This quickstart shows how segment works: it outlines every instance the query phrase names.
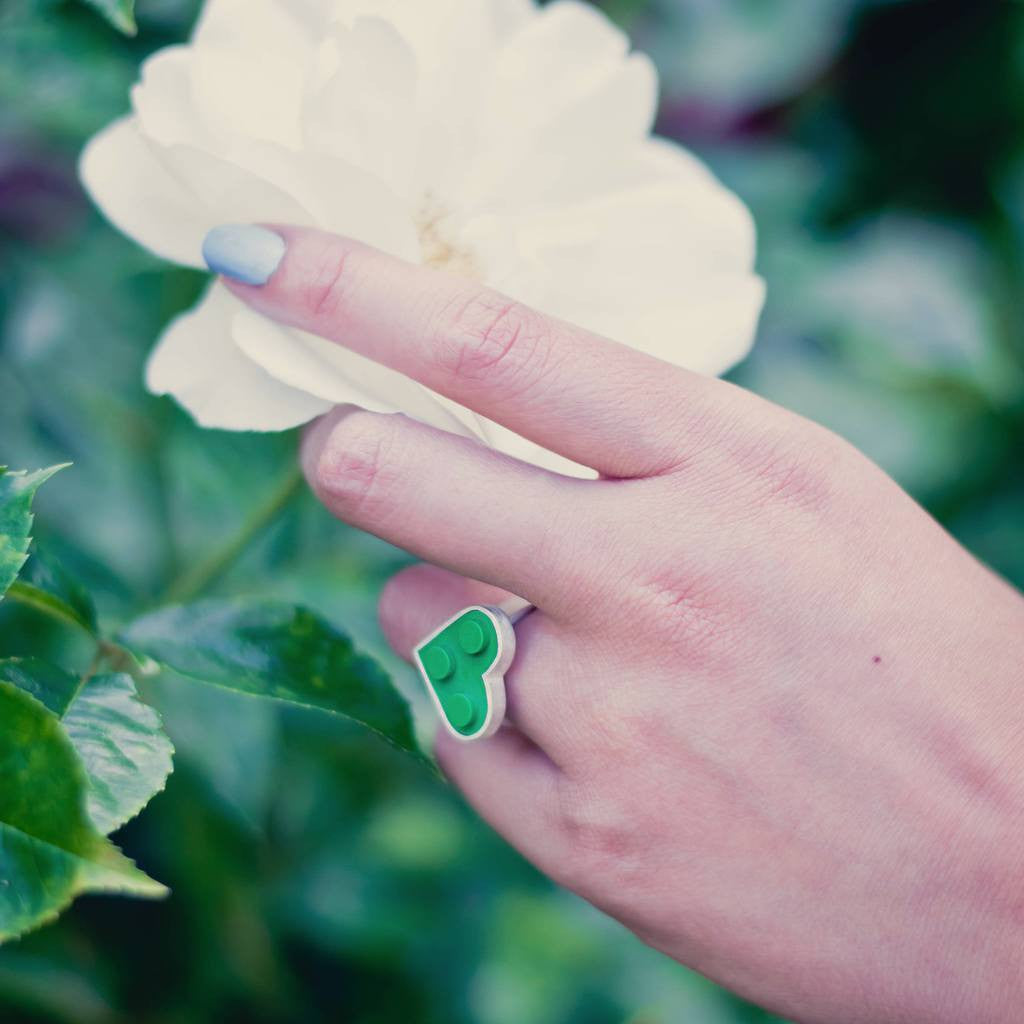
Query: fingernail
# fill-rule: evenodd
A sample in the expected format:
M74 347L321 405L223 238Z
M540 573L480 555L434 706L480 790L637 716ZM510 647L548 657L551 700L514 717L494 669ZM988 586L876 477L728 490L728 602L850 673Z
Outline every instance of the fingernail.
M284 255L286 246L283 237L261 226L228 224L216 227L205 236L201 253L210 270L240 283L257 286L266 284L277 269Z

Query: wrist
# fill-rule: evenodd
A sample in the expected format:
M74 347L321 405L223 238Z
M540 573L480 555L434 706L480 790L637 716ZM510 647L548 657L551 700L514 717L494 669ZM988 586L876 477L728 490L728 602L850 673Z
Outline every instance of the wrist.
M1019 1021L1024 1003L1024 742L1024 596L995 580L999 593L993 601L975 603L973 611L988 627L971 632L982 639L967 661L973 666L962 700L962 731L944 736L944 772L960 804L939 844L937 862L945 866L946 887L952 900L960 902L965 930L958 938L935 941L935 961L946 964L947 985L935 1019L1001 1024ZM949 1012L960 1003L960 1011Z

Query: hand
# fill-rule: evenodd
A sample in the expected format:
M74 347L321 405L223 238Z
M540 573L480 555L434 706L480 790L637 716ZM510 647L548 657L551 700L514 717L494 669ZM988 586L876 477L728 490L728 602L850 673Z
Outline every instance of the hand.
M539 606L518 628L518 654L507 679L512 727L483 743L465 745L440 736L436 752L445 771L489 822L549 875L624 922L647 942L748 997L804 1022L1010 1022L1024 998L1024 601L960 547L876 467L834 434L728 384L696 376L532 311L469 281L410 266L345 239L282 228L285 258L265 287L230 284L236 294L267 315L346 345L602 474L596 481L562 478L401 417L341 409L324 417L306 436L302 462L317 495L337 516L433 562L401 572L383 594L380 617L392 642L406 657L419 639L460 607L516 593Z

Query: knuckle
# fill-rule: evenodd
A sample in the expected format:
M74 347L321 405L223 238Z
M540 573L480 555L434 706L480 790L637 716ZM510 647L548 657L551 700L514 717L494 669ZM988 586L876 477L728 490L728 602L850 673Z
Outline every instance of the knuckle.
M686 454L673 465L670 475L678 483L692 488L695 471L701 472L700 486L706 500L715 502L720 516L740 522L759 518L765 513L788 513L794 519L822 514L831 505L841 467L850 465L846 443L828 430L787 411L742 392L717 391L711 407L686 408L682 413L687 423L684 442L677 446Z
M419 565L408 567L390 577L383 586L377 603L377 618L382 631L392 648L400 654L407 654L409 649L402 644L403 633L407 631L410 609L416 605L411 600L413 578L423 568Z
M543 368L536 363L551 347L545 344L550 334L544 317L520 303L486 290L482 290L449 303L440 315L435 331L437 357L446 373L471 384L500 384L511 389L529 387Z
M565 777L559 785L557 804L558 827L564 844L570 855L565 859L562 882L583 893L598 885L604 893L610 890L624 895L634 890L638 880L643 877L644 850L634 813L608 793L615 792L606 780L583 782Z
M730 603L720 589L729 587L729 581L716 574L716 579L709 579L706 570L695 564L683 562L660 568L654 575L639 578L635 586L633 598L641 610L641 621L650 621L664 645L666 653L689 670L705 670L720 665L734 646L736 629L735 614L730 611Z
M330 248L325 251L323 259L317 262L317 269L303 285L302 301L310 320L330 320L339 314L345 301L351 277L348 252L344 249Z
M348 414L334 427L313 468L313 489L331 508L343 516L368 512L367 506L372 506L372 512L381 513L386 510L389 481L396 476L397 434L397 417L364 412Z
M819 515L830 506L836 483L836 467L842 461L837 438L821 428L796 432L784 428L777 436L764 436L745 451L741 457L746 471L744 475L756 508L789 509L795 513Z
M732 437L744 433L744 422L749 414L747 408L750 398L747 393L719 385L706 389L683 388L676 384L676 370L670 368L665 371L664 380L668 393L663 403L665 410L665 424L662 430L668 448L665 465L656 475L679 479L684 478L689 486L695 473L706 474L708 466L708 454L728 449ZM649 389L652 393L657 384ZM679 400L685 394L685 401Z

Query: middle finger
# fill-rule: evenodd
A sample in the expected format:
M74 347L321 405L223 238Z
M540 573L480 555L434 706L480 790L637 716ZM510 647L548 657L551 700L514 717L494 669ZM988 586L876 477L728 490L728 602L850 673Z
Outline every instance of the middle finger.
M326 414L306 436L302 454L303 468L316 494L336 516L431 562L509 590L554 613L570 610L581 566L586 566L585 517L580 508L598 482L561 477L494 452L475 441L445 433L397 415L384 415L348 408Z

